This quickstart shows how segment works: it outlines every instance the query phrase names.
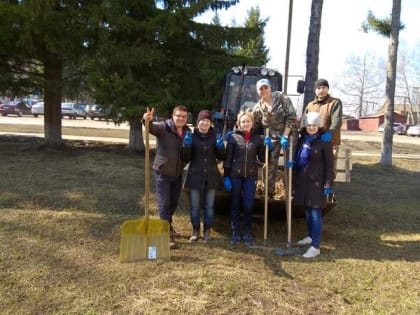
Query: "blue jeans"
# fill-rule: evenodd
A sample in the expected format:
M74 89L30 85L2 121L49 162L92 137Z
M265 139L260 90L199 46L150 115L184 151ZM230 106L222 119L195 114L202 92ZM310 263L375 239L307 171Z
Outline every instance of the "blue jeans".
M231 214L231 227L233 232L240 232L240 210L242 205L243 213L243 230L244 234L250 233L253 216L255 194L256 190L256 179L252 178L236 177L237 176L231 178L232 185L230 202Z
M182 187L182 176L178 177L168 176L163 175L155 171L155 189L160 218L166 220L171 224L172 222L172 217L177 207Z
M312 246L319 249L320 246L321 237L323 221L322 220L322 211L321 209L313 208L306 208L305 211L305 216L307 224L308 234L312 239L311 247Z
M190 211L191 223L193 227L200 227L200 216L201 204L204 208L204 212L203 221L204 225L210 227L213 225L214 211L214 204L216 189L206 189L202 190L196 189L190 189ZM204 200L204 204L202 203Z

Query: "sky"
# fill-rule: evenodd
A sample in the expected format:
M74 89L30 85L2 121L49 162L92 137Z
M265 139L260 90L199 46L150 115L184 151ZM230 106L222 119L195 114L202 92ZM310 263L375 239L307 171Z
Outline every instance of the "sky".
M350 55L362 56L367 52L375 56L380 56L387 60L389 40L374 33L364 33L360 30L363 20L364 22L370 9L377 17L382 18L390 16L392 9L392 0L324 0L321 25L319 72L319 77L325 78L330 81L330 91L334 96L334 83L341 78L348 64L347 60ZM227 10L218 11L223 25L232 25L233 20L239 25L243 24L251 7L259 7L262 19L269 18L265 30L265 43L269 51L270 60L268 66L276 69L284 74L288 22L289 0L241 0L240 3ZM296 76L305 76L306 49L311 11L311 0L294 0L293 9L290 50L289 75ZM400 32L400 47L406 47L411 50L416 46L420 47L419 23L420 15L420 0L402 0L401 20L405 25L405 29ZM214 12L208 12L197 20L209 22L214 15ZM295 88L290 78L288 93L294 92Z

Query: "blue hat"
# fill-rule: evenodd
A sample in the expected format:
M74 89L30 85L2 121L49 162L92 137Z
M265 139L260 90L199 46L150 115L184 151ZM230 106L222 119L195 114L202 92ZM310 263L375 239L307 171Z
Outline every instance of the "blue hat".
M257 80L256 87L258 91L262 86L265 86L263 85L270 87L271 89L271 84L269 80L267 79L260 79L258 82Z

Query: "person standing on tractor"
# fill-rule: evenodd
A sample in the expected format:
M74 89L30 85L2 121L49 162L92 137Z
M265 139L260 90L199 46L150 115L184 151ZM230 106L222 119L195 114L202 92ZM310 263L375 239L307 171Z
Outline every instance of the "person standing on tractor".
M190 130L187 124L188 111L186 107L182 105L178 105L173 109L172 118L158 122L152 122L154 113L154 108L150 109L143 115L143 122L149 124L149 132L156 137L156 153L153 165L156 195L160 218L168 221L170 225L170 249L176 247L175 238L175 232L172 223L172 217L177 207L182 188L182 177L184 168L186 164L182 158L182 149L184 138L190 136Z
M218 160L223 160L225 155L225 148L222 134L218 135L215 129L211 126L212 120L212 113L208 110L201 110L197 117L197 125L191 137L185 137L183 147L183 160L190 163L188 169L186 180L186 185L189 189L190 214L190 218L193 230L190 240L192 242L198 241L200 233L200 214L201 206L204 206L203 224L204 228L203 237L204 241L211 241L211 229L213 225L214 213L214 204L216 189L221 187L221 176L217 164Z
M289 135L297 129L296 111L290 99L284 94L279 91L271 91L271 82L267 79L261 79L256 84L257 92L260 98L258 102L254 106L252 110L255 123L255 128L258 134L263 135L264 129L268 128L268 132L273 144L273 149L270 156L268 175L268 194L270 198L274 198L278 163L282 147L285 155L289 145Z
M333 155L331 142L325 142L322 138L325 133L320 127L321 123L321 118L319 113L315 112L309 112L305 117L305 126L301 130L294 162L288 162L290 166L294 168L294 184L293 201L295 205L304 206L307 225L307 236L298 242L299 245L311 245L303 256L304 258L312 258L320 254L320 247L322 227L322 211L326 206L327 200L327 196L333 194Z
M342 108L342 103L340 99L332 97L329 93L329 82L325 79L318 79L315 84L315 99L307 105L304 111L302 119L302 126L303 128L306 116L310 112L319 112L321 119L321 123L320 127L327 132L323 134L322 139L324 141L330 141L333 147L334 161L334 173L336 173L337 159L338 152L341 141Z
M253 219L253 212L257 178L258 178L258 166L265 161L265 145L271 150L272 148L271 138L267 137L263 138L254 132L253 126L254 122L252 113L248 111L239 113L237 122L238 127L229 137L226 149L226 156L223 164L224 170L224 188L230 192L230 206L232 235L231 240L232 246L240 243L241 239L248 245L253 245L253 239L251 231L251 227ZM243 210L242 235L241 232L240 213L241 207Z

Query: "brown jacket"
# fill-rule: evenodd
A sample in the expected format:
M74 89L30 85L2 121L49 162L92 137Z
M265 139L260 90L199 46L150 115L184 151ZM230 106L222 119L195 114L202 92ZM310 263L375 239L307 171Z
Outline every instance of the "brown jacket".
M321 101L316 99L308 104L305 110L304 114L302 118L302 125L304 127L305 117L308 112L319 112L321 117L321 128L325 130L329 130L332 135L331 141L332 145L341 145L341 135L342 113L342 104L340 99L332 97L328 94L325 99Z

